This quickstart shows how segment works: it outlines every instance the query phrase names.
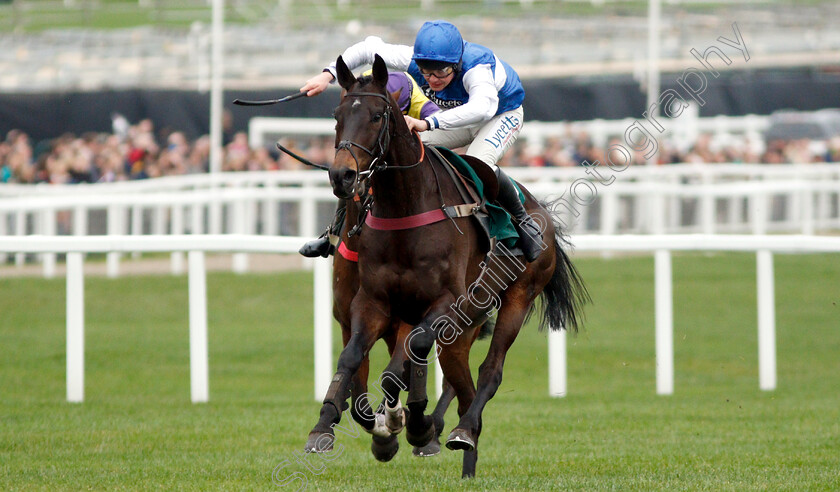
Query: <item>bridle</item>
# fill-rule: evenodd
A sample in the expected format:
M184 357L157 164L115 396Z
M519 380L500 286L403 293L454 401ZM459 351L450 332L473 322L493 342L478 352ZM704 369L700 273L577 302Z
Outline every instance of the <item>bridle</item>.
M368 96L382 98L386 103L387 109L382 115L383 121L373 147L369 148L351 140L341 140L336 146L336 153L342 150L347 150L355 162L357 171L356 182L356 190L360 189L359 196L361 201L360 206L359 220L356 226L347 233L350 238L359 232L364 223L364 219L373 204L373 196L369 193L373 176L380 171L386 169L411 169L421 164L424 159L422 153L420 159L414 164L407 166L389 166L385 159L392 135L390 135L390 125L393 114L393 107L389 98L384 94L373 92L348 92L344 97ZM360 164L353 147L359 148L370 156L372 160L367 170L359 172Z
M374 148L370 149L356 142L349 140L342 140L336 146L336 153L342 150L347 150L356 163L357 175L357 184L365 184L365 193L369 186L363 181L368 181L373 174L379 170L388 166L383 157L387 154L390 138L389 132L392 109L389 99L383 94L372 92L359 92L355 93L347 93L345 97L367 96L378 97L385 101L388 109L382 114L383 121L376 139ZM352 147L356 147L366 152L373 159L367 171L358 171L360 165L357 157Z

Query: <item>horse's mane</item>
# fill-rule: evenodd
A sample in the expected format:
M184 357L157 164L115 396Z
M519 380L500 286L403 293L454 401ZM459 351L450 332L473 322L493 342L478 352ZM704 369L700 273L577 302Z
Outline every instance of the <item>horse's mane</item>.
M374 79L372 74L366 74L368 75L363 75L357 78L358 89L372 88L370 86L374 84ZM386 96L390 95L387 89L384 91ZM378 90L374 92L379 92Z
M357 89L362 90L368 89L368 91L373 92L379 92L379 89L373 90L374 78L372 74L368 74L357 77L356 86ZM394 103L396 103L389 91L385 89L384 94L392 104L390 108L398 108L398 103L395 107ZM398 109L394 111L399 111Z
M357 83L361 86L365 86L373 82L373 76L369 74L370 75L364 75L360 77L357 78Z

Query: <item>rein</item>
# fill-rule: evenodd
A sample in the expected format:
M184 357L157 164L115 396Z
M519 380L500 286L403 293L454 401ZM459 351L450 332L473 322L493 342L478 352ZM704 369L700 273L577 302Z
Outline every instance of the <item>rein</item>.
M281 151L287 154L302 163L319 169L329 171L329 166L314 163L300 156L288 149L283 146L277 141L276 147Z

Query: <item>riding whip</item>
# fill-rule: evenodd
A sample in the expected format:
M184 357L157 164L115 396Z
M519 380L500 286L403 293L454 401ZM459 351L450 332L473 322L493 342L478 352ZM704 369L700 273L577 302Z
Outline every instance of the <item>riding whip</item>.
M258 106L271 105L284 102L290 101L307 95L307 92L300 92L281 98L277 99L263 100L247 100L235 99L232 104L247 106Z

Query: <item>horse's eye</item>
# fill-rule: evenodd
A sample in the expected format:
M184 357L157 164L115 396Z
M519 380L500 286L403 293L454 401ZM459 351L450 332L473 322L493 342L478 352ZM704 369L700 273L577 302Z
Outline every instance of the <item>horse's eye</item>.
M372 121L374 122L378 122L382 117L382 113L375 113L372 117Z

